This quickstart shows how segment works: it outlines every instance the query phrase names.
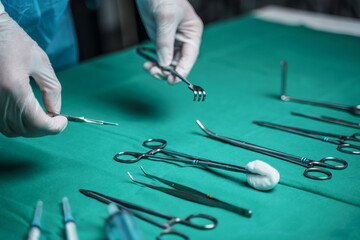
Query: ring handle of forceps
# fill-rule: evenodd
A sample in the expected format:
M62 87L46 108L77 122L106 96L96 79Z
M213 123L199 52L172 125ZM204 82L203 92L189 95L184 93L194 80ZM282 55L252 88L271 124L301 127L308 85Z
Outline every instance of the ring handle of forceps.
M142 158L144 154L139 153L135 152L119 152L121 153L117 153L114 157L114 160L118 162L125 163L134 163L138 161ZM135 158L128 159L124 159L119 156L132 156Z
M315 166L319 166L332 169L339 170L345 169L348 165L348 163L344 160L339 158L333 157L325 157L318 161L310 161L309 163L309 167L312 168ZM331 161L339 163L343 164L341 165L333 165L325 162L327 161Z
M169 235L174 234L172 235L177 235L185 239L189 239L188 236L176 230L172 227L171 226L177 223L179 223L195 228L203 230L207 230L215 228L217 225L217 219L209 215L197 213L196 214L192 214L185 218L172 218L167 224L169 227L160 232L156 238L160 240L162 235ZM206 219L211 221L212 223L204 225L202 225L191 222L191 219L195 219L193 218L201 218Z
M167 143L167 141L162 139L149 139L145 141L144 141L142 145L145 147L152 149L162 149L166 147ZM161 143L157 145L152 144L149 143Z
M327 170L319 168L310 167L306 169L303 174L305 177L316 180L326 180L331 179L332 175L331 172L330 172ZM325 174L327 176L317 176L309 174L309 172L316 172Z
M360 154L360 146L350 144L346 143L342 143L337 146L337 150L345 153L356 154ZM347 149L353 149L351 150L345 150Z

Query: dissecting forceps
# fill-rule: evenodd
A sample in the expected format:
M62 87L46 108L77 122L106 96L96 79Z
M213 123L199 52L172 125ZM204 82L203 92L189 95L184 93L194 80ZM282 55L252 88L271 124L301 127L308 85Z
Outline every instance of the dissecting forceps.
M80 122L92 123L96 124L107 125L113 125L117 126L119 124L115 123L107 122L99 120L96 120L88 119L84 117L73 116L61 114L47 113L48 115L53 117L56 116L61 116L66 117L69 121Z
M237 146L253 151L268 155L273 157L294 163L302 166L306 168L303 174L306 177L317 180L322 180L331 179L332 175L330 171L320 168L314 167L316 166L339 170L345 169L348 165L348 163L341 159L333 157L325 157L318 161L314 161L309 159L305 157L301 157L285 153L267 148L256 145L242 141L226 137L221 136L205 128L201 122L197 119L197 123L203 131L211 137L218 140ZM309 174L309 172L316 172L325 174L327 176L318 176ZM326 161L331 161L340 163L343 165L334 165L326 163Z
M360 123L356 123L343 120L330 117L324 116L319 117L312 115L305 114L293 112L290 113L293 115L294 115L308 118L325 122L337 124L339 125L351 127L360 129Z
M184 239L189 239L189 237L183 233L173 228L172 225L179 223L194 228L202 230L209 230L215 228L217 225L217 219L209 215L196 213L197 214L192 214L185 218L181 218L169 215L137 205L118 199L114 198L89 190L79 189L80 192L87 196L91 197L107 204L112 203L121 208L126 210L135 216L141 219L159 227L163 229L157 236L157 239L160 240L162 236L167 235L176 235L181 237ZM141 211L155 216L163 218L169 220L165 224L158 221L136 211L135 210ZM210 224L202 225L193 222L191 221L196 218L201 218L207 220L211 222Z
M135 180L128 171L128 174L132 181L146 186L153 189L158 190L171 195L187 200L201 204L209 206L221 208L241 215L247 217L252 217L252 211L248 209L243 208L232 205L217 199L208 194L203 193L197 190L177 183L149 174L141 167L142 170L145 175L150 178L155 179L165 184L170 186L176 189L167 188Z
M286 75L287 65L286 61L282 61L281 63L282 71L282 84L281 95L280 99L284 101L291 101L304 103L314 105L340 110L348 112L353 115L360 116L360 105L352 106L337 104L327 103L309 100L302 99L298 98L294 98L286 95Z
M145 147L152 149L146 153L130 152L122 152L118 153L114 156L114 160L119 162L126 163L134 163L142 159L150 159L152 160L157 159L165 161L172 161L184 163L201 166L212 167L226 170L231 171L244 173L258 175L258 174L250 172L246 168L234 165L217 162L197 157L177 152L164 149L167 143L164 139L149 139L145 141L141 144ZM162 153L168 156L160 156L155 154ZM152 143L160 143L159 145L155 145ZM135 157L134 158L128 159L129 156Z
M149 61L155 64L163 71L169 72L180 79L181 80L188 85L188 88L193 92L194 96L193 101L200 101L200 100L204 101L206 97L206 93L204 89L200 86L194 85L188 81L185 77L182 76L174 70L175 66L170 67L166 67L160 66L155 58L145 52L149 52L155 54L156 54L156 50L151 48L142 47L138 47L136 51L140 55Z
M360 132L358 133L354 133L354 134L350 136L346 136L335 134L317 131L310 130L299 128L292 127L261 121L254 121L254 123L259 125L281 130L299 135L316 139L326 142L337 144L337 150L345 153L356 154L360 154L360 146L354 145L345 142L348 141L356 141L360 142ZM336 139L330 139L329 137L338 138ZM347 149L354 149L352 150L345 150Z

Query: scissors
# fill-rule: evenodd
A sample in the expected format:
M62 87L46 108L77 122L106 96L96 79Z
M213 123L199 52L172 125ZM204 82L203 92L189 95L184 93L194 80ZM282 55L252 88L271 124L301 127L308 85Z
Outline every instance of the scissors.
M159 181L175 189L167 188L147 183L141 181L135 180L128 171L128 174L132 181L143 185L156 190L187 200L205 205L219 208L230 211L249 218L253 215L251 210L236 206L217 199L210 195L199 191L190 187L171 181L152 175L146 172L141 165L140 167L144 174L148 177Z
M79 191L85 195L91 197L100 201L108 204L113 203L119 207L126 210L131 213L135 216L141 219L159 227L163 229L157 236L157 239L160 240L162 236L167 235L176 235L185 239L190 239L187 235L173 228L172 225L179 223L194 228L202 230L209 230L215 228L217 225L217 219L209 215L196 213L197 214L192 214L185 218L181 218L169 215L153 210L131 203L119 199L113 198L93 191L81 189ZM159 217L169 220L168 222L162 223L136 211L135 210L141 211ZM191 221L196 218L201 218L205 220L208 220L212 223L204 225L196 224Z
M197 123L202 130L211 137L218 140L237 146L253 151L268 155L280 159L294 163L302 166L306 168L303 174L305 177L316 180L324 180L331 179L332 175L330 171L321 168L315 167L317 166L336 170L340 170L344 169L348 166L347 162L341 159L333 157L325 157L318 161L311 160L305 157L301 157L297 156L274 150L235 139L230 138L221 136L205 128L203 124L197 119ZM326 163L326 161L331 161L343 164L341 165L334 165ZM310 174L311 172L315 172L324 174L326 176L318 176Z
M167 143L164 139L149 139L145 141L141 144L145 147L153 149L145 153L129 152L122 152L118 153L114 156L114 160L124 163L134 163L142 159L149 159L153 160L155 159L172 161L185 163L195 165L218 168L226 170L231 171L244 173L258 175L258 174L250 172L246 168L234 165L217 162L185 154L177 152L164 149ZM155 154L162 153L168 156L160 156ZM131 159L126 159L130 156L135 157ZM157 145L153 143L158 143Z
M53 117L57 116L61 116L66 117L69 121L80 122L92 123L96 124L107 125L113 125L117 126L119 124L115 123L107 122L99 120L95 120L84 118L86 117L82 117L67 115L62 114L46 113L50 116Z
M360 154L360 146L355 145L347 143L345 142L348 141L356 141L360 142L360 132L354 134L350 136L346 136L335 134L322 132L292 127L281 125L260 121L255 121L253 122L261 126L264 126L289 132L307 137L308 137L335 144L337 144L337 150L345 153L356 154ZM330 137L336 138L339 140L327 138ZM352 150L346 150L348 149L354 149Z
M282 61L281 63L282 71L282 90L280 99L284 101L291 101L303 103L320 106L345 111L351 114L356 116L360 116L360 105L351 106L339 104L326 103L317 101L307 100L298 98L294 98L287 95L286 94L285 89L286 91L286 73L287 65L286 61Z
M294 115L308 118L325 122L332 123L344 126L352 127L355 128L360 129L360 123L356 123L339 119L334 118L325 116L318 117L318 116L311 115L294 112L291 112L292 115Z

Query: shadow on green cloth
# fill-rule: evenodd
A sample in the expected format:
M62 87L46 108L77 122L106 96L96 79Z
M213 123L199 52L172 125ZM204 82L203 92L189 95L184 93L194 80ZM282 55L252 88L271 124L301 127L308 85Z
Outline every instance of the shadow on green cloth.
M6 177L16 177L21 176L26 177L29 175L34 174L34 170L37 169L38 171L39 167L36 162L32 162L30 159L15 157L5 157L5 158L0 155L0 179L4 179Z
M98 96L98 100L106 104L107 108L114 108L119 110L123 114L131 117L132 118L139 118L158 119L166 117L168 114L166 101L159 96L159 94L149 95L149 92L143 91L135 91L131 89L126 89L122 88L120 92L118 91L114 91L103 93Z

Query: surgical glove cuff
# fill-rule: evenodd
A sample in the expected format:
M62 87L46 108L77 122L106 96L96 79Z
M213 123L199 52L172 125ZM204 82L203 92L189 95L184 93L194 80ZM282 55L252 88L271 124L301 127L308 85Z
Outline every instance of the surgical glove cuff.
M5 10L3 5L2 4L0 0L0 15L5 13Z

